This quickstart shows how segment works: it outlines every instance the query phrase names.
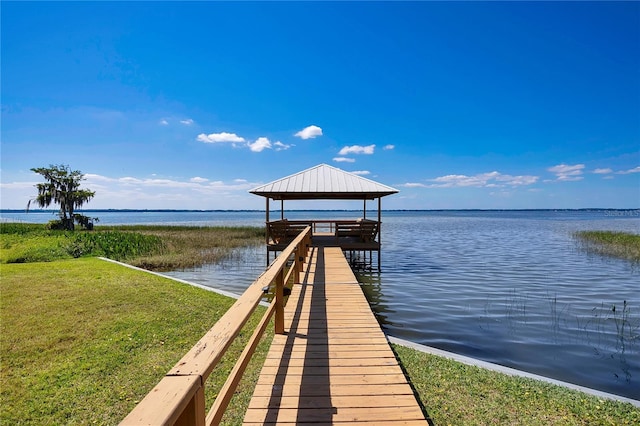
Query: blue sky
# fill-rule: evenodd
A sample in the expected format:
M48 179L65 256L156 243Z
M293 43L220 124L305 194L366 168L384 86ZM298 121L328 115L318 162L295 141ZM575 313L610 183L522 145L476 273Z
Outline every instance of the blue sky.
M1 208L24 208L40 180L29 168L64 163L87 174L84 186L97 192L88 208L263 209L265 200L247 193L251 188L324 162L397 188L401 193L383 199L383 209L507 208L636 208L640 207L640 2L404 2L228 2L125 2L19 3L1 2ZM320 206L306 203L289 208L350 208L346 202Z

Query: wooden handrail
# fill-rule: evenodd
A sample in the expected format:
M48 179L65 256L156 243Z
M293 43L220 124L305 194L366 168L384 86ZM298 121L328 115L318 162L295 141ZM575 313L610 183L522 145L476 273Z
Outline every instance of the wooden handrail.
M297 282L310 245L311 227L307 226L248 288L243 294L219 320L166 375L129 414L120 424L125 425L206 425L217 424L225 411L239 381L272 315L275 314L275 333L284 333L283 286L292 274ZM204 384L211 373L235 338L241 331L263 296L265 287L269 287L275 283L275 298L265 313L215 401L210 412L206 414L204 390ZM287 264L293 254L294 264L285 275Z

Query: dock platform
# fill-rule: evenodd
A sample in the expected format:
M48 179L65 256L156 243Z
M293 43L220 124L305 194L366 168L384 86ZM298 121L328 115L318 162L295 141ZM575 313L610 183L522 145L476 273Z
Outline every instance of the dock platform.
M374 425L427 425L425 416L392 351L340 247L311 246L310 260L305 266L298 284L294 285L285 309L285 335L275 335L244 420L244 425L299 424L320 424L345 425L355 423Z

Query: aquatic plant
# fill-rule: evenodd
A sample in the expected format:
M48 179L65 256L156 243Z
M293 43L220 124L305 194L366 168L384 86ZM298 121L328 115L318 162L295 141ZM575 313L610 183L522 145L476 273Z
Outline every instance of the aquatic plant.
M574 238L578 239L581 243L581 248L588 252L603 255L611 256L630 260L635 263L640 262L640 235L625 232L605 231L578 231L573 234Z
M234 255L236 248L264 244L264 228L252 227L195 227L173 226L120 226L98 227L92 232L51 231L43 225L12 223L0 223L0 263L20 263L40 261L49 261L87 256L102 256L118 260L124 260L136 266L154 270L167 270L194 267L228 258Z
M97 256L102 256L116 260L123 260L163 252L164 245L160 237L152 235L145 235L140 233L115 231L105 231L107 232L83 233L74 233L69 236L69 241L65 248L69 254L75 258L88 255Z

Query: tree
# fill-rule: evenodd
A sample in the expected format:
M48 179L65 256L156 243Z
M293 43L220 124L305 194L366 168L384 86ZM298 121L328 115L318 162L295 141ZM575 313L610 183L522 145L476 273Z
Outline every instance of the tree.
M60 204L59 216L60 220L59 225L62 229L69 230L74 230L74 220L86 228L91 228L92 224L91 220L85 216L73 213L75 209L80 207L94 197L95 192L87 189L80 189L80 183L84 178L84 174L77 170L72 172L68 165L50 165L50 167L33 168L30 170L43 176L46 182L35 184L38 191L37 197L29 202L27 206L27 211L32 201L44 208L53 204Z

